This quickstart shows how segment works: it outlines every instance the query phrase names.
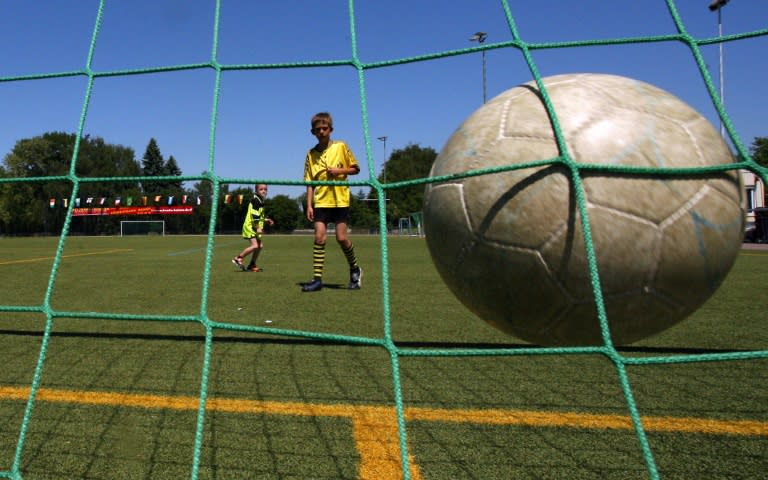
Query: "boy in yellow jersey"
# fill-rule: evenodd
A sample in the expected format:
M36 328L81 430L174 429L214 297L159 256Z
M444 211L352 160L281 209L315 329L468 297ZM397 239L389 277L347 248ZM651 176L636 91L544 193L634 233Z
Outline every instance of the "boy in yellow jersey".
M239 268L244 271L259 272L263 270L255 264L263 247L262 235L265 222L271 226L274 224L273 220L265 216L264 201L268 192L268 187L264 184L258 184L255 188L255 195L248 205L247 213L242 228L242 236L251 243L244 250L231 261ZM248 254L252 254L250 262L247 268L242 261Z
M322 290L322 280L328 224L334 222L336 239L341 248L350 267L350 276L349 289L357 289L361 288L362 270L357 263L353 245L348 236L348 228L350 201L350 189L348 185L317 185L307 187L306 218L314 224L313 267L313 279L302 286L302 290L306 292ZM304 181L345 181L349 175L359 174L360 169L356 159L345 142L331 139L333 124L331 115L326 112L319 112L311 118L311 132L317 139L318 143L307 152L304 167Z

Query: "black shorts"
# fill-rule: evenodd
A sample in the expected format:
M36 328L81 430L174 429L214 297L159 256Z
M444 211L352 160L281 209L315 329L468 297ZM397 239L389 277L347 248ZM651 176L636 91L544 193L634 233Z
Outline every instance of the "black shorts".
M350 215L350 207L319 207L314 209L314 221L326 224L331 223L337 224L338 223L348 223Z

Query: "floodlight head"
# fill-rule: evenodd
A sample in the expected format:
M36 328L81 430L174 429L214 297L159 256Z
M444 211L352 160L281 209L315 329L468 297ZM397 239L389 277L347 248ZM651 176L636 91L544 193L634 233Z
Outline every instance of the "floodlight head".
M479 43L483 43L487 37L487 33L485 32L476 32L473 36L468 39L471 41L476 41Z
M727 4L730 0L712 0L712 1L708 7L710 11L716 11L718 10Z

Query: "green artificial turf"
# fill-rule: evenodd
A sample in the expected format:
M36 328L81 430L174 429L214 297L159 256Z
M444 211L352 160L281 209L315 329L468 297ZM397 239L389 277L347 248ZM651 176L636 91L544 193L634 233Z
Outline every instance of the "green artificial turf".
M560 355L539 348L536 354L482 355L477 352L518 351L531 345L493 329L464 308L445 287L431 263L423 238L391 237L388 243L389 317L384 314L380 237L353 236L364 275L362 290L347 291L348 270L340 250L330 241L324 279L329 288L313 293L300 292L300 284L311 277L311 236L268 236L259 262L263 273L238 272L229 260L246 245L240 237L220 236L209 246L205 237L68 237L52 282L51 269L59 241L55 238L0 238L0 473L8 477L19 447L24 479L116 478L170 479L191 477L201 386L208 401L270 402L268 411L233 412L212 408L205 414L197 478L358 479L362 448L354 438L354 418L346 414L305 413L312 406L343 409L393 407L399 390L404 407L443 412L438 420L413 417L405 421L409 450L419 471L410 474L425 479L557 479L650 478L635 430L540 423L508 425L457 420L451 412L486 410L512 417L518 412L628 416L627 402L613 360L601 353ZM768 349L766 278L768 252L743 251L722 287L699 311L673 328L618 351L622 359L671 358L669 364L626 364L629 385L641 417L753 421L763 428L751 434L646 430L648 441L660 478L758 478L768 470L768 360L764 358L685 362L678 359ZM37 398L20 442L27 399L10 395L32 385L35 367L40 366L39 391L114 395L101 404L90 404L79 397ZM121 393L131 398L190 399L192 403L174 406L123 404ZM387 337L402 351L441 350L449 355L399 355L394 372ZM205 369L205 323L212 325L209 363ZM47 313L51 313L50 334L41 359ZM206 278L206 253L211 252L210 275Z

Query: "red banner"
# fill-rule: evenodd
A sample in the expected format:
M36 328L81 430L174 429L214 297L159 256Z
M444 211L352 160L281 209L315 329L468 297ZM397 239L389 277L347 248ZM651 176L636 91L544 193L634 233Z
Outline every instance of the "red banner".
M86 208L73 208L73 216L108 216L123 215L127 216L136 215L149 215L188 214L192 214L195 209L191 206L141 206L137 207L108 207Z

